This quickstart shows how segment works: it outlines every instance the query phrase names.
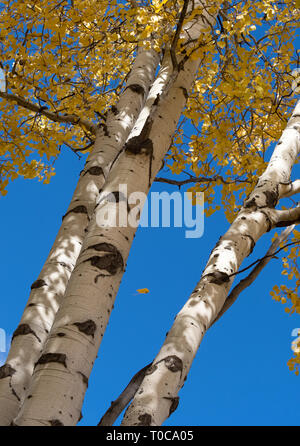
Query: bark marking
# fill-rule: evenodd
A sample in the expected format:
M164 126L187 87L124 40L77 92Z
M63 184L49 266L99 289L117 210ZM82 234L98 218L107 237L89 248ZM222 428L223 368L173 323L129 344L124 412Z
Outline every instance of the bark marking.
M86 206L80 205L78 206L77 206L66 213L62 218L62 220L69 215L69 214L74 212L75 213L80 213L88 215L88 212Z
M217 285L223 285L223 283L225 283L229 281L229 276L227 273L219 271L216 271L212 273L209 273L202 278L206 277L209 278L209 282Z
M53 426L64 426L64 424L58 419L52 419L50 420L49 421L50 425Z
M106 270L109 274L114 275L120 270L124 270L124 263L123 258L121 254L116 247L110 244L106 243L102 243L91 246L87 249L93 249L97 251L101 251L109 254L105 254L102 256L93 256L85 261L90 261L92 266L94 266L100 270Z
M170 356L166 356L168 357L164 358L165 365L171 372L175 373L179 371L182 373L183 367L183 363L181 359L177 356L176 355L172 355Z
M94 321L89 319L83 322L75 322L73 325L77 326L78 330L83 333L87 335L87 336L91 336L93 339L97 327Z
M31 285L31 289L35 289L39 288L43 286L46 286L47 284L43 279L39 279L37 280Z
M16 337L22 335L33 334L41 344L42 341L37 335L31 328L28 324L20 324L14 332L12 336L12 340Z
M1 368L0 366L0 379L3 379L7 377L12 377L16 370L13 368L8 364L4 364Z
M145 96L145 91L143 87L141 85L137 84L132 84L128 86L127 86L124 91L127 89L129 89L134 92L141 95Z
M137 424L140 426L151 426L152 418L153 417L149 414L146 413L139 416L138 419L141 422Z
M95 176L104 175L103 169L99 166L93 166L88 169L85 171L83 176L87 174L89 174Z
M67 368L66 361L66 354L58 353L46 353L41 356L35 364L35 368L38 364L48 364L46 363L56 362L61 364L64 365L65 368Z

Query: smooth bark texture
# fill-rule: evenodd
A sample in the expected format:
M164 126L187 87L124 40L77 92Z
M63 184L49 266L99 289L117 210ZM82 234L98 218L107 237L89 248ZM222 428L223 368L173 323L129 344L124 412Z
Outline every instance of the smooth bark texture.
M150 87L153 81L159 61L159 55L156 51L140 48L124 89L116 106L109 113L105 123L97 129L95 144L80 175L78 183L67 212L63 217L62 224L49 255L40 274L31 287L31 293L19 325L14 333L11 346L6 363L0 370L0 425L9 425L17 413L31 378L34 366L38 359L51 328L57 311L65 292L66 287L82 246L87 227L93 213L100 190L103 186L112 163L122 148L145 102Z
M137 225L105 226L103 209L112 214L116 210L117 217L124 218L124 211L134 212L133 202L127 199L131 193L147 193L169 147L180 117L199 66L199 60L181 59L177 62L184 61L178 70L171 61L172 57L167 53L161 70L151 89L147 102L120 156L116 159L107 179L91 221L75 268L71 276L64 299L57 314L52 330L42 355L37 362L27 397L15 421L16 425L75 425L81 417L81 408L91 370L108 321L125 267L127 259ZM188 39L197 39L201 32L208 29L207 22L213 18L204 11L205 17L198 15L188 27ZM127 191L121 190L122 185L126 185ZM200 6L196 1L194 6Z
M213 250L200 280L187 302L178 314L172 327L169 332L161 349L147 373L134 399L125 414L122 425L161 425L172 412L174 405L178 403L178 393L183 385L200 344L206 331L216 318L223 307L234 277L242 262L252 251L258 239L273 227L279 225L286 217L286 212L274 210L280 198L284 196L291 182L290 177L292 168L300 151L300 101L299 101L274 151L266 170L262 175L253 191L245 201L243 206L237 217L225 235L221 237ZM294 217L299 219L299 212L300 208L296 208ZM291 219L286 224L293 224Z

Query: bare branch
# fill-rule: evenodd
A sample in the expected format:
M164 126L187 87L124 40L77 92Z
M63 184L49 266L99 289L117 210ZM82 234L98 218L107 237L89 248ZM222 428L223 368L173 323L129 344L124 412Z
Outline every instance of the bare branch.
M118 417L133 398L134 397L144 378L147 371L152 363L150 363L135 374L129 383L120 395L116 400L112 402L110 407L105 413L98 424L98 426L112 426Z
M228 181L223 178L223 177L219 175L215 175L212 177L197 177L191 176L188 178L184 180L175 180L167 178L160 177L156 177L154 181L157 182L165 183L173 185L180 187L186 184L195 183L208 183L213 182L220 181L224 184L245 183L252 183L252 181L244 179L237 178L232 181Z
M16 102L19 106L37 113L38 114L45 116L49 119L55 122L68 123L75 125L80 125L84 127L93 134L97 133L96 132L96 126L90 122L75 115L61 115L57 113L54 113L48 110L47 107L41 107L37 105L30 102L23 98L13 94L2 92L0 92L0 97L8 100L12 102Z
M178 71L178 62L176 56L176 47L179 39L183 24L187 11L189 0L184 0L184 4L182 9L180 15L176 29L176 30L171 46L170 53L173 66L174 69Z

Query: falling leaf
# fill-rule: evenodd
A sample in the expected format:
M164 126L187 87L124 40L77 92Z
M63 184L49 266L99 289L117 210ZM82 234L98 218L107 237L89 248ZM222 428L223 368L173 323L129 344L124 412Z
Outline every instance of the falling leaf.
M137 292L141 294L145 294L149 293L149 289L145 288L141 288L143 289L138 289Z

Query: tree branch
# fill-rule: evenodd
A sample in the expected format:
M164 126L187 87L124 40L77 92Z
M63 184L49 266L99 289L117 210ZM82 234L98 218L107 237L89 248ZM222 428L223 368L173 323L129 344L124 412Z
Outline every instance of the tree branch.
M198 177L190 176L190 178L183 180L176 180L160 177L156 177L154 181L157 182L165 183L178 186L179 188L184 185L186 184L195 183L206 183L220 181L224 184L245 183L252 183L252 181L248 180L236 179L232 181L228 181L223 178L223 177L219 175L215 175L212 177Z
M133 398L134 397L144 378L147 370L148 370L152 363L150 363L135 374L129 383L117 399L111 403L111 405L105 413L98 424L98 426L112 426L118 417Z
M75 115L61 115L57 113L54 113L48 110L47 111L47 107L41 107L37 105L30 102L23 98L13 94L2 92L0 92L0 97L9 101L15 102L20 106L28 110L30 110L39 114L45 116L49 119L55 122L68 123L75 125L80 125L84 127L89 131L95 135L97 126L90 122Z
M176 56L176 48L183 24L186 14L189 2L189 0L184 0L184 4L182 9L180 15L176 29L176 30L171 46L170 53L173 66L174 70L178 71L178 62Z
M272 209L270 213L270 216L274 227L284 227L300 223L300 206L297 206L297 207L285 210L278 210Z
M298 179L293 182L287 183L289 184L280 185L281 190L280 193L280 198L284 198L292 196L298 193L300 193L300 180Z

